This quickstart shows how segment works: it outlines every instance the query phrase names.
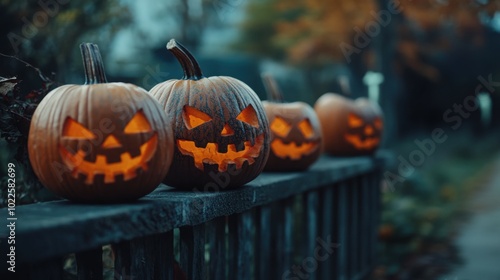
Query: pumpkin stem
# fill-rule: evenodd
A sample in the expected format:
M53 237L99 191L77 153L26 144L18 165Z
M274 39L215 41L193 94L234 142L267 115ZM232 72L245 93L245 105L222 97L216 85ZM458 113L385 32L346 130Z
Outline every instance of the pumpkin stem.
M90 84L107 83L107 77L106 79L102 58L97 45L92 43L81 43L80 46L82 57L84 63L85 79L85 84Z
M260 74L269 100L272 101L280 103L284 102L284 98L282 93L275 79L272 75L267 73Z
M166 46L169 51L174 55L181 65L183 69L184 73L184 77L182 79L198 80L204 78L203 74L200 67L198 63L191 53L183 46L174 39L171 39Z

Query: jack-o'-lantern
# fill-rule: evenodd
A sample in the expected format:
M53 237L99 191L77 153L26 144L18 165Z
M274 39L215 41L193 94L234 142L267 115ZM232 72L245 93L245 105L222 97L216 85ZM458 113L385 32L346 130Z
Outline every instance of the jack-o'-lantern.
M174 79L158 84L149 91L160 103L169 116L175 137L175 143L174 162L164 182L173 187L186 189L201 188L213 190L240 186L254 179L262 170L269 154L269 147L270 135L268 122L262 105L258 97L252 89L242 82L234 78L225 76L204 77L197 62L187 49L172 39L167 45L167 49L174 55L181 65L184 71L184 77L178 80Z
M28 146L30 161L36 174L45 187L62 197L80 202L119 202L137 199L153 191L161 182L167 173L173 157L173 133L168 124L167 117L158 102L143 89L132 84L118 83L107 83L99 51L96 45L87 43L81 45L87 83L83 85L64 85L53 90L45 97L35 111L31 123Z
M322 128L324 140L324 150L332 155L343 156L369 155L374 153L377 149L381 141L383 126L383 117L382 112L378 104L371 102L365 98L359 98L353 101L337 94L327 93L318 98L314 108L319 118Z
M271 146L271 151L264 170L269 171L298 171L307 169L313 163L318 159L321 153L322 137L321 126L314 110L307 104L303 102L283 103L283 95L279 89L277 83L271 75L265 74L262 77L270 101L264 101L262 102L268 118L272 135Z

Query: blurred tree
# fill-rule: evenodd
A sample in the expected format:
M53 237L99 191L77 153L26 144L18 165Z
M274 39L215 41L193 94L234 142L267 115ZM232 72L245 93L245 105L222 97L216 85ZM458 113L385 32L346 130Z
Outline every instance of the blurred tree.
M317 65L328 64L334 61L339 61L345 57L340 47L344 43L351 43L353 38L352 33L357 30L361 30L370 18L370 12L377 10L374 1L358 0L335 0L331 1L311 0L304 1L294 0L262 0L250 3L247 7L248 16L241 26L242 30L241 42L237 46L244 49L276 58L282 58L284 54L291 62Z
M165 42L172 38L175 38L188 48L193 49L198 48L203 37L203 33L205 28L214 14L211 8L212 1L206 0L176 0L162 3L157 3L158 7L154 14L158 22L169 22L168 27L163 27L164 31L161 36L161 48L164 49Z
M241 49L277 59L285 58L289 62L301 65L309 71L322 71L322 67L336 62L346 64L350 70L351 90L354 96L366 96L366 89L361 80L367 69L384 73L385 81L382 85L380 102L391 124L386 125L390 139L405 131L413 130L420 125L432 127L443 120L443 114L453 103L462 102L467 95L473 94L478 83L477 76L498 72L498 66L492 64L492 57L499 57L499 52L494 49L498 33L493 31L490 25L500 8L500 0L465 1L461 0L434 0L412 1L384 0L335 0L331 1L311 0L269 0L249 4L247 10L249 14L242 25L241 42L237 45ZM395 123L407 117L418 123ZM332 80L336 79L331 72ZM317 85L310 80L311 85Z
M246 52L260 55L277 59L281 59L285 58L283 48L275 43L272 39L278 34L275 26L279 20L285 18L285 14L278 11L277 7L279 0L257 0L249 3L246 8L247 14L247 18L240 24L241 34L239 40L234 43L233 47Z
M406 120L407 124L400 124L403 132L418 127L423 128L435 125L444 121L443 113L452 108L456 104L463 104L466 97L477 95L476 88L482 87L481 91L493 94L494 90L491 86L485 86L483 80L495 73L500 73L500 68L496 62L500 57L497 47L500 41L500 34L494 30L492 24L500 9L500 1L496 0L472 1L465 1L451 0L447 1L428 0L408 3L403 8L404 20L399 28L400 38L397 45L398 58L397 66L402 74L406 85L403 104L413 104L412 108L406 108L400 111L401 120ZM480 119L479 111L475 111L468 119L479 125ZM500 104L493 102L496 107L493 112L500 110ZM426 108L425 114L422 114L422 108ZM500 90L497 86L496 91Z
M0 38L0 52L18 56L47 72L56 72L56 80L63 81L67 78L69 66L79 53L77 46L85 39L99 44L104 52L112 40L114 34L131 20L129 12L118 0L106 1L93 1L77 0L73 1L63 0L51 0L34 2L6 0L1 0L2 8L0 12L1 22L3 29ZM23 71L13 65L14 73L2 73L6 75L15 75ZM76 63L79 67L82 63Z

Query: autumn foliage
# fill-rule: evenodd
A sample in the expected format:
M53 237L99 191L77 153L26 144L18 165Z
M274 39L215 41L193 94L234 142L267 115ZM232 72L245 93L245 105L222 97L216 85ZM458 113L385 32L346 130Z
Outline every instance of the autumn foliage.
M381 31L369 26L376 22L380 23L378 28L386 28L385 24L381 23L378 14L386 10L391 24L397 25L394 36L400 38L396 48L408 65L430 79L436 79L440 75L430 66L421 64L417 61L420 53L447 49L457 40L471 40L478 45L483 43L484 22L493 17L496 11L500 10L500 1L472 1L450 0L446 1L434 0L413 1L335 0L330 1L312 0L303 1L295 0L271 0L252 2L247 8L250 15L242 25L245 50L265 54L265 49L254 46L268 45L273 51L266 53L273 55L281 51L289 62L305 64L321 64L334 61L345 62L346 50L367 56L367 63L370 63L370 51L372 44L360 47L356 40L360 33L367 35L371 27L373 35ZM260 29L266 30L261 40L252 42L244 39L250 39L249 33L256 34ZM430 42L423 42L422 38L431 33L435 34ZM376 38L368 34L369 40ZM391 22L397 18L397 22Z

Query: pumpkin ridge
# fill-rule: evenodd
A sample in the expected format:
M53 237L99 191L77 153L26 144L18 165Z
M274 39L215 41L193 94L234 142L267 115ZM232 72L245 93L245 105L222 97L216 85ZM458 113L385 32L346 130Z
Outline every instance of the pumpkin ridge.
M224 76L222 76L218 78L220 78L225 81L227 86L227 91L232 92L236 91L237 93L238 94L234 94L236 101L238 109L242 107L241 111L242 110L246 108L244 100L242 100L242 96L246 96L247 94L240 91L239 87L237 86L233 83L233 79L228 78ZM250 139L252 145L255 145L255 140L257 140L253 138L258 134L256 132L255 135L252 135L252 139ZM245 125L244 124L240 124L242 128L241 130L245 132L245 134L247 130ZM250 131L254 132L251 130L250 130Z
M251 106L255 106L261 102L257 95L258 94L249 94L250 90L253 91L247 84L238 81L231 77L225 76L218 76L225 81L229 91L232 92L237 92L237 94L234 94L239 105L237 106L245 108L245 102L242 98L242 96L250 97L254 104ZM260 114L257 110L256 113L258 117L263 120L262 122L268 123L267 117L264 111ZM265 127L269 127L269 124L265 125L264 124L260 125L265 128ZM246 88L246 91L243 91L242 88ZM262 131L262 133L266 133L266 131ZM246 130L244 126L244 132ZM238 84L235 83L238 82Z

